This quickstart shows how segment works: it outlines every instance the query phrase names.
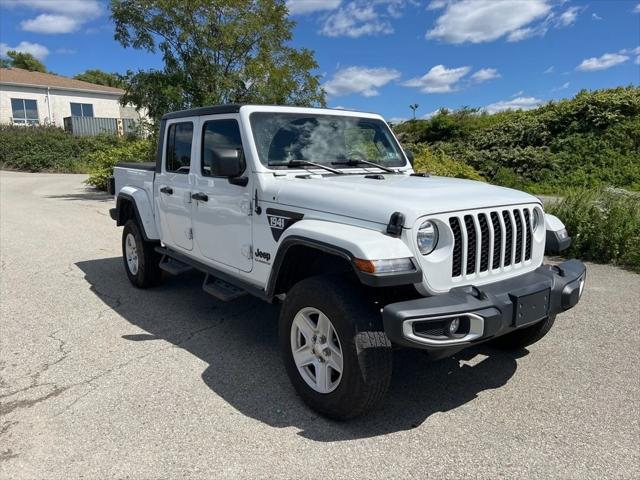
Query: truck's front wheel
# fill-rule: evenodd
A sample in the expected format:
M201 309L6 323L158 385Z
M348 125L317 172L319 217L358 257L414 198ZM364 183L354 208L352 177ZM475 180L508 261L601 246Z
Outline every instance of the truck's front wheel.
M287 372L297 392L309 406L326 416L337 419L346 419L361 415L372 409L384 396L390 382L392 369L391 345L383 330L380 313L358 285L339 276L330 275L306 279L298 283L288 292L281 312L279 328L280 343Z
M122 243L122 250L125 270L129 279L133 285L139 288L146 288L159 284L162 278L162 271L159 267L160 255L154 250L155 244L145 241L135 220L131 219L126 222L123 230Z

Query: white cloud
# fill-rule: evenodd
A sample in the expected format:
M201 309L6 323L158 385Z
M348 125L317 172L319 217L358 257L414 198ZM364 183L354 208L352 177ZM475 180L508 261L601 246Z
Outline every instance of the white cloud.
M36 17L28 20L22 21L20 24L22 30L36 33L49 34L70 33L76 31L81 24L79 21L74 18L68 16L55 14L41 14Z
M576 22L577 17L581 10L581 7L570 7L556 18L556 26L561 27L566 27L571 25Z
M524 93L524 91L523 90L519 90L519 91L514 93L511 97L512 98L518 97L523 95Z
M373 4L368 4L352 2L343 7L339 8L336 12L330 14L325 18L323 26L319 33L326 36L333 37L340 37L344 36L353 38L357 38L366 35L390 34L394 31L388 19L377 11Z
M500 1L490 0L462 0L458 2L449 4L443 14L437 19L435 27L426 34L427 38L437 39L445 42L458 44L466 42L477 43L492 41L510 33L525 29L526 26L550 13L551 7L546 0L504 0ZM522 32L514 35L522 35Z
M436 10L441 9L447 6L449 2L446 0L432 0L427 7L427 10Z
M592 19L598 21L603 19L602 17L595 13L592 13Z
M354 66L341 69L336 72L330 80L322 85L328 95L334 97L347 95L355 93L360 94L366 97L370 97L379 95L379 88L394 80L400 78L400 72L394 69L386 68L372 68Z
M553 88L552 91L557 91L561 90L568 89L570 85L570 82L565 82L564 84L558 87Z
M576 69L580 71L593 71L604 70L625 62L630 58L626 55L617 53L606 53L599 57L593 57L583 60L581 63Z
M67 33L75 31L83 24L99 17L103 12L102 4L97 0L2 0L2 5L9 8L28 8L42 13L33 18L22 21L20 25L23 30L43 34L50 34Z
M636 13L640 13L640 3L638 3L634 9L633 12Z
M466 66L450 69L442 65L436 65L429 70L425 75L411 79L403 83L404 86L418 88L425 93L446 93L455 91L457 88L457 84L463 77L469 73L472 67Z
M404 117L392 117L388 119L387 120L388 123L397 124L402 123L408 120L408 118Z
M23 41L16 46L12 47L5 43L0 43L0 57L6 57L8 51L15 51L23 53L29 53L39 60L43 60L48 56L49 52L48 48L40 44Z
M489 113L494 113L509 110L529 110L537 107L544 102L543 101L534 97L518 97L514 99L506 101L501 101L490 104L483 108Z
M439 108L439 109L434 110L423 115L421 118L425 119L429 119L440 113L443 110L447 110L443 108Z
M287 0L286 4L291 15L303 15L321 11L332 10L340 6L341 0Z
M480 83L494 79L500 78L501 76L497 69L491 68L483 68L474 73L470 79L476 83Z
M549 74L554 73L555 69L554 70L554 66L550 66L550 67L546 69L543 73L545 74Z

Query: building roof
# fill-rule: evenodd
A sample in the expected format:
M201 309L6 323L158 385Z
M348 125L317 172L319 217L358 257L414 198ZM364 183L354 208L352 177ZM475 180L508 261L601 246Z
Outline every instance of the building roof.
M83 91L102 92L116 94L123 94L124 90L117 88L96 84L48 73L37 72L16 68L0 68L0 83L5 84L36 86L58 88L70 90Z

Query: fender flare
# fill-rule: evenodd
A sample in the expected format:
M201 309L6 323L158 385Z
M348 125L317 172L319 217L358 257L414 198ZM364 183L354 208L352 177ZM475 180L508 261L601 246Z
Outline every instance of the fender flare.
M121 206L124 201L130 202L132 204L136 220L141 228L145 241L156 241L161 239L155 223L152 206L145 191L139 188L128 186L124 186L117 195L116 206L117 215L116 220L118 226L122 226L125 222L123 210Z
M545 213L545 228L546 232L545 245L545 254L556 254L567 249L571 244L571 238L568 233L564 224L559 218L553 215Z
M316 249L321 251L344 259L350 264L361 283L375 287L382 287L414 284L422 282L422 272L417 262L413 261L416 270L409 272L382 274L372 274L363 272L355 267L354 261L356 258L370 260L414 257L413 253L401 239L373 230L361 227L317 220L301 220L288 228L282 236L273 264L266 289L268 295L273 295L281 268L291 247L300 245Z

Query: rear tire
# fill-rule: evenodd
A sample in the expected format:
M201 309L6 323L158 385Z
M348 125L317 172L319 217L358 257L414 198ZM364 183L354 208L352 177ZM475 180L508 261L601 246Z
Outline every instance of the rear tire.
M162 282L162 271L159 267L161 256L155 250L156 243L145 241L141 233L139 226L135 220L131 219L126 222L123 230L122 241L122 246L123 258L125 270L129 279L134 286L138 288L146 288L157 285Z
M555 320L555 316L551 316L534 325L520 329L506 335L497 338L491 342L492 345L503 350L518 350L531 345L542 339L551 329Z
M383 398L388 388L392 372L392 358L391 343L384 333L380 312L368 298L360 285L339 275L327 275L305 279L293 286L286 296L279 319L279 339L284 362L289 378L300 397L313 409L330 418L342 420L363 415L375 407ZM323 384L328 388L319 387L322 383L316 373L339 357L336 369L329 368L329 381ZM300 361L300 351L305 350L314 358ZM302 346L296 350L297 364L293 351L298 340ZM310 320L300 329L302 317ZM315 336L325 340L317 340L322 346L316 345ZM322 334L323 329L329 332L328 336Z

